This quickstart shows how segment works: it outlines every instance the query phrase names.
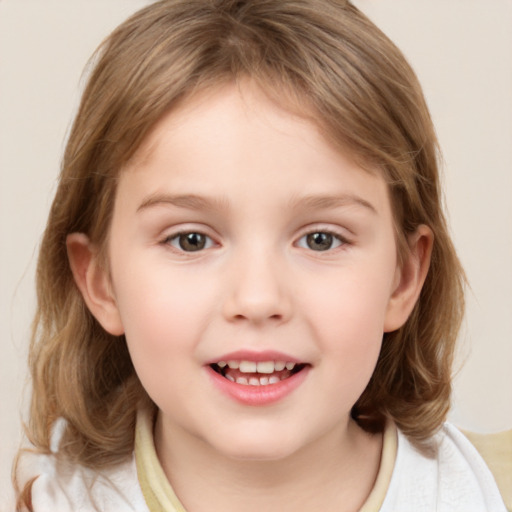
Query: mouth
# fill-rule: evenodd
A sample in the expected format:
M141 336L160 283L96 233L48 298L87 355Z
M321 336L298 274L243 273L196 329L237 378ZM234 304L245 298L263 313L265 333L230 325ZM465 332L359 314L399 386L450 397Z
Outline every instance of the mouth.
M288 361L264 361L231 360L227 361L220 361L210 364L210 367L217 373L231 382L246 386L270 386L281 382L300 372L306 368L307 364Z

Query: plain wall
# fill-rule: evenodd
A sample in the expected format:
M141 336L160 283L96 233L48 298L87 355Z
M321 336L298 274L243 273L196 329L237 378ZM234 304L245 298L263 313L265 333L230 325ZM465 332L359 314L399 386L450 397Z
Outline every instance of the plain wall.
M459 366L466 361L455 380L454 404L450 419L459 426L478 431L496 431L512 427L512 0L360 0L356 2L402 49L420 77L437 129L445 159L446 200L454 239L470 282L466 323L460 337ZM26 354L34 302L34 271L37 249L53 194L65 137L79 97L82 70L94 48L121 20L148 1L135 0L0 0L0 336L1 344L0 383L2 410L0 417L0 510L8 502L10 465L21 436L20 413L27 401L22 399L26 376Z

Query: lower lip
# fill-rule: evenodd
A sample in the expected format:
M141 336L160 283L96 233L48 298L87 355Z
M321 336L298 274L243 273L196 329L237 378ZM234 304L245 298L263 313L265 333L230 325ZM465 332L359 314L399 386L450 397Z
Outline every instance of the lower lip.
M215 386L222 392L231 398L244 405L255 406L265 406L280 401L289 395L303 383L311 367L307 366L300 371L277 383L261 386L255 386L238 384L227 379L208 366L207 369L209 375Z

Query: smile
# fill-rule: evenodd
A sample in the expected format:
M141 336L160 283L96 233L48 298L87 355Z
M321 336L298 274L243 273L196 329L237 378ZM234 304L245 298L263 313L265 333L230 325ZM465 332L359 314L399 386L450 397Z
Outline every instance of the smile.
M268 386L277 384L301 371L307 365L288 361L264 361L234 360L219 361L210 365L213 370L231 382L246 386Z

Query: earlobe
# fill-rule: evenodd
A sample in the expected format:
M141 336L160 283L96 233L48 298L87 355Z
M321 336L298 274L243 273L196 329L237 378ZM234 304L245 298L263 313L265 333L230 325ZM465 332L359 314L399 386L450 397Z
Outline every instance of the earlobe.
M430 228L425 225L420 225L414 233L408 238L409 251L401 267L397 268L397 272L393 290L387 309L384 327L384 332L392 332L404 325L412 311L418 299L429 269L432 250L434 240L434 236Z
M89 310L108 333L118 336L124 333L123 327L111 285L108 273L99 260L98 251L85 234L79 233L71 233L66 240L68 258L75 282Z

